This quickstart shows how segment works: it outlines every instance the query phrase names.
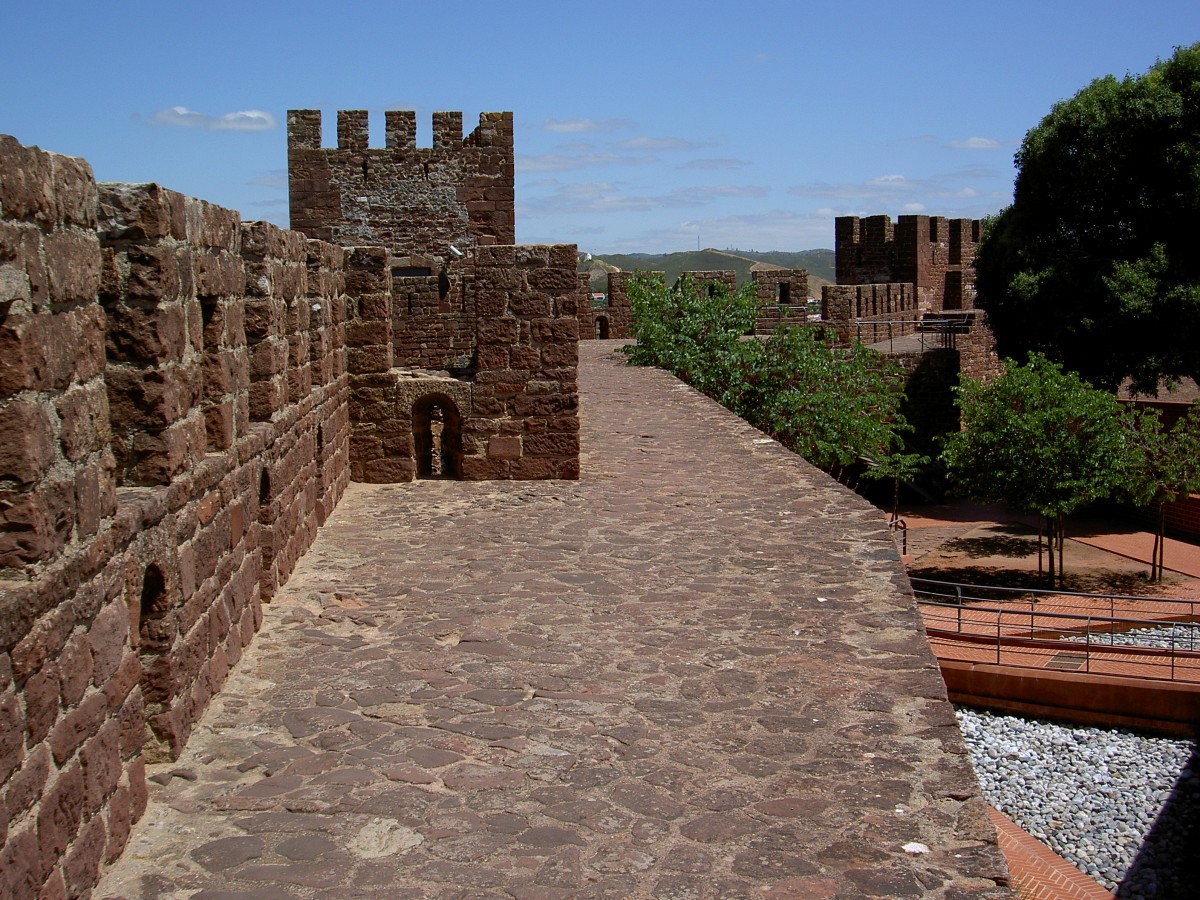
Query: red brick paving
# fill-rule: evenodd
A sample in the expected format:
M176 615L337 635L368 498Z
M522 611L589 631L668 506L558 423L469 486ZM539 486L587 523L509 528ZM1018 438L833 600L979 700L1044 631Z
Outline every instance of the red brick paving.
M1013 884L1021 900L1114 900L1114 895L1019 827L1002 813L989 806L988 815L996 829L1000 847L1008 862Z

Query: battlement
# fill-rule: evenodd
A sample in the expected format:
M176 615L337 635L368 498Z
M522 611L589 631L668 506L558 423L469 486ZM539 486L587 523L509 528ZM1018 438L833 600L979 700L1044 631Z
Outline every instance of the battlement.
M835 219L835 248L837 281L839 285L910 283L915 286L919 308L925 311L972 308L974 295L974 270L972 265L981 235L981 221L921 215L901 215L894 225L889 215L878 215L861 219L852 215Z
M386 247L397 256L422 255L443 262L478 246L515 244L514 143L511 112L480 113L478 128L464 138L462 112L434 112L432 148L416 147L416 119L413 111L385 111L385 148L370 148L368 111L347 109L337 113L337 148L322 148L322 113L318 110L291 110L288 114L288 160L291 227L311 237L345 246L370 245Z
M322 112L318 110L290 110L288 114L288 151L332 149L355 152L376 149L404 152L416 151L416 112L409 110L385 110L385 148L371 148L369 137L369 113L365 110L339 110L337 114L337 148L322 147ZM432 113L433 139L432 150L447 151L469 147L513 150L512 114L508 112L486 112L480 114L478 127L469 135L463 136L463 114L459 111L441 111Z

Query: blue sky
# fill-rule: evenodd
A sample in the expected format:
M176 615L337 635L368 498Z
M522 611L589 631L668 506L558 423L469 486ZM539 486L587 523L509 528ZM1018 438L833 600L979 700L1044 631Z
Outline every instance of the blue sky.
M150 181L236 209L245 217L287 224L285 116L289 108L322 108L331 147L336 109L369 109L374 145L381 146L384 109L417 109L419 145L428 146L432 111L461 110L469 131L482 111L512 110L516 126L517 241L525 243L573 242L589 252L664 252L709 247L784 251L833 246L833 216L917 213L973 217L997 211L1011 199L1014 153L1023 135L1055 104L1098 76L1141 72L1176 47L1200 41L1200 4L1194 0L913 3L879 2L571 2L305 2L46 2L31 4L6 0L4 53L0 57L0 130L28 144L89 159L99 180Z

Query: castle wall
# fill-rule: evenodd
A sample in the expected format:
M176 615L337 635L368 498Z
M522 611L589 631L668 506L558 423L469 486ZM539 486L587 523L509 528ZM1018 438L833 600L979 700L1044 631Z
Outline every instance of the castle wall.
M751 269L751 278L754 285L759 312L756 322L755 333L761 335L769 335L780 325L807 324L808 272L803 269L790 270L782 269L759 270Z
M732 295L737 290L736 277L736 272L732 270L699 270L697 271L689 271L681 273L679 280L690 279L693 285L698 287L705 286L711 291L718 285Z
M972 265L979 240L981 223L977 220L911 215L900 216L894 226L889 216L879 215L860 219L851 215L835 219L835 262L838 285L863 285L877 283L909 283L914 285L920 311L936 313L948 309L972 309L974 304L974 270Z
M840 285L824 285L822 292L822 320L835 331L839 342L848 343L857 340L867 344L913 333L916 329L920 313L916 294L912 284L886 284Z
M367 112L339 111L337 149L321 147L322 116L319 110L293 110L288 112L288 160L291 227L311 237L346 246L373 245L388 247L397 258L413 254L449 261L455 258L452 245L464 254L476 246L515 243L513 115L507 112L481 114L479 126L464 139L461 112L434 112L432 148L416 148L415 114L409 110L385 112L386 147L369 148Z
M590 301L590 280L586 272L580 275L579 331L581 340L605 337L612 339L629 339L633 337L632 312L627 292L627 282L632 273L624 272L609 272L607 278L607 306L592 308Z
M0 894L14 897L79 895L90 889L102 864L118 857L146 803L145 761L175 756L261 621L261 603L285 579L345 487L348 475L348 389L342 333L341 250L153 185L96 185L87 162L26 147L0 135L0 420L8 426L0 434L0 881Z
M348 312L347 337L352 389L351 473L354 480L383 483L412 480L422 474L416 415L423 403L435 400L453 410L462 444L454 449L454 476L464 480L578 478L577 346L580 293L573 245L548 246L496 246L477 249L472 259L473 276L463 281L464 304L475 311L470 378L457 379L447 373L396 366L390 337L391 305L398 302L392 295L391 261L383 248L354 248L348 256L348 288L352 298Z

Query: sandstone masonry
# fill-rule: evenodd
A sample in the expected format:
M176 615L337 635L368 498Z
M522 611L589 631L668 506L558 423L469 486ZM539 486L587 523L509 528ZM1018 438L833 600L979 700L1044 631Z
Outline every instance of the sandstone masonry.
M243 223L236 213L153 185L96 184L87 162L26 147L3 135L0 146L0 417L0 622L0 894L11 897L81 895L91 888L101 865L119 855L146 802L145 761L173 757L261 622L261 604L288 575L346 486L349 472L349 390L345 367L343 250L264 223Z
M386 147L369 148L366 111L338 112L338 148L321 148L321 112L295 109L288 114L289 176L292 225L309 236L345 244L348 254L347 344L351 391L351 472L354 479L373 482L407 481L418 477L542 479L578 477L577 340L588 298L577 276L575 246L514 247L513 137L511 113L483 113L475 131L463 138L461 113L434 113L432 148L416 148L413 112L388 112L385 116Z

